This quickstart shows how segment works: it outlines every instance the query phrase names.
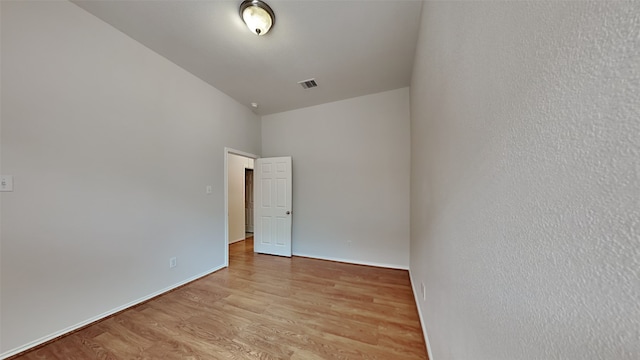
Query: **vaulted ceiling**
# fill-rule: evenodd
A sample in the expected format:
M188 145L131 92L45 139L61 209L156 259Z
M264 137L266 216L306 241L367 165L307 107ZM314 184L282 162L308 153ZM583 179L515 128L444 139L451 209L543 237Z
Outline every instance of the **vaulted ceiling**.
M74 0L76 4L240 102L248 106L254 102L260 105L254 112L263 115L409 86L422 5L421 0L266 0L276 14L275 25L267 35L255 36L245 26L238 13L241 0L234 1L220 0L199 1L183 0L162 1L120 0ZM305 90L297 82L311 78L316 78L319 87Z

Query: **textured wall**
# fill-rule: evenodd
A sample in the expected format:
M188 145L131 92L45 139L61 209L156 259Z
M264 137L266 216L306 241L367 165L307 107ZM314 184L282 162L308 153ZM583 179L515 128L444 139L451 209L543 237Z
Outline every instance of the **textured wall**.
M292 156L293 193L292 252L297 255L393 267L407 268L409 259L409 88L403 88L381 93L270 115L263 117L262 132L262 156Z
M2 80L2 173L14 175L14 192L1 194L1 354L6 354L95 317L225 264L224 169L224 146L258 154L260 146L260 124L257 116L240 104L70 2L2 1ZM178 266L169 270L169 257L177 256ZM213 185L213 194L205 194L206 185Z
M411 89L412 181L411 190L411 277L418 292L423 281L426 288L426 301L418 301L431 345L433 360L458 359L498 360L533 359L640 359L640 2L425 2Z

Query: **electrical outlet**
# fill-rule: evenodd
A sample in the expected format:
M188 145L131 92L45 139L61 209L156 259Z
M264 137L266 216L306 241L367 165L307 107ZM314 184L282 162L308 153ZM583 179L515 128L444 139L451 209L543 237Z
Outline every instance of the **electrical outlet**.
M206 194L211 194L212 192L212 187L213 186L209 185L207 186L206 187L206 191L205 189Z
M177 265L177 259L176 257L172 257L171 259L170 257L169 263L169 267L172 268L176 267Z
M0 191L6 192L10 192L13 191L13 176L9 175L4 175L0 176Z
M421 288L422 300L425 301L426 299L426 292L424 284L425 283L421 283Z
M352 240L347 240L347 244L349 248L350 247L352 246Z

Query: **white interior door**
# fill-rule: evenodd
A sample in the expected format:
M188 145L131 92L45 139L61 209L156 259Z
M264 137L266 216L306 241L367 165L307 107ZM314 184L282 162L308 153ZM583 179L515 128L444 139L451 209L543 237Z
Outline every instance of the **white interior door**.
M254 169L254 203L255 207L254 216L254 252L291 257L291 236L292 216L291 212L292 196L292 180L291 157L277 157L275 158L263 158L257 159Z

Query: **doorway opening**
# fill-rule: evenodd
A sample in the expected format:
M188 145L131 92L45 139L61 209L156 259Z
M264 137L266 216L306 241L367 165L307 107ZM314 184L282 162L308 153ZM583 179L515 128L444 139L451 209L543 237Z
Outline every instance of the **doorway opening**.
M254 172L253 168L254 164L253 159L247 159L251 162L249 167L245 168L245 192L244 190L245 198L245 228L246 238L253 236L254 228L254 210L253 187L253 178Z
M253 169L256 155L236 150L229 148L225 148L224 170L225 184L225 235L226 242L225 247L225 266L229 267L229 246L237 242L246 241L247 238L252 239L253 234Z

